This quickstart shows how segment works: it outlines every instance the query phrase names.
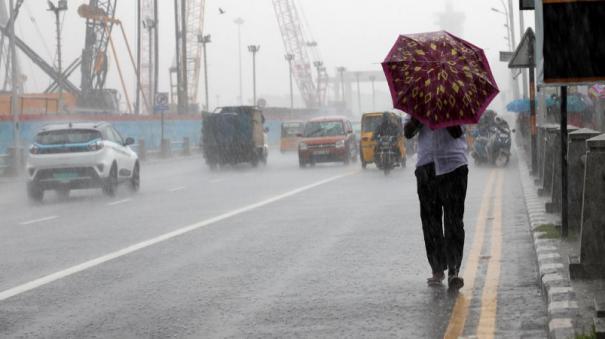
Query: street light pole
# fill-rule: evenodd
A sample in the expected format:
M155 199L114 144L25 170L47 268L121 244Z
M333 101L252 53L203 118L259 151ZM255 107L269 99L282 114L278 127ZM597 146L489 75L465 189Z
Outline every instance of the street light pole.
M341 100L346 107L345 100L345 92L344 75L345 71L346 73L346 68L341 66L342 67L338 67L337 70L338 71L340 75L341 89Z
M15 40L16 40L15 31L15 13L13 0L9 0L10 12L9 10L10 16L10 38L9 45L11 65L11 113L13 120L13 125L15 156L15 171L18 176L21 172L21 164L20 125L18 111L17 107L18 103L17 72L17 64L16 57L17 59Z
M293 119L294 112L294 108L293 87L293 77L292 62L294 59L294 55L292 54L286 54L285 57L289 65L289 75L290 95L290 119Z
M357 90L358 102L358 107L360 115L362 114L361 100L360 85L360 73L356 71Z
M62 55L61 36L60 17L60 13L68 9L67 4L67 0L59 0L56 6L51 2L48 2L49 7L48 11L54 12L55 16L56 31L57 49L57 71L59 79L59 83L61 83L63 79L62 68ZM64 113L63 100L63 87L59 85L58 113Z
M372 110L374 111L376 110L375 103L375 83L376 77L374 76L370 76L369 78L371 82L372 92Z
M151 52L153 42L153 38L152 31L156 30L156 21L150 18L146 18L143 22L143 26L147 29L148 33L149 53L148 63L149 61L149 75L148 73L149 81L149 93L147 97L150 102L152 109L155 104L155 91L154 78L153 76L154 70L151 66L153 62L154 53ZM138 68L140 73L140 66L139 68ZM139 86L139 84L136 85Z
M323 66L323 62L319 61L316 61L313 63L316 68L317 72L317 106L321 108L322 103L321 92L321 67Z
M208 79L207 56L207 52L206 45L211 42L211 35L207 35L203 36L204 35L200 34L198 36L198 42L202 44L203 48L204 68L205 93L205 109L207 113L209 110L209 98Z
M257 105L256 104L256 53L258 53L260 49L260 45L250 45L249 44L248 49L252 54L253 58L253 106Z
M242 58L241 37L241 28L245 21L241 18L237 18L234 22L238 27L238 47L239 69L239 104L243 106L243 92L242 71Z

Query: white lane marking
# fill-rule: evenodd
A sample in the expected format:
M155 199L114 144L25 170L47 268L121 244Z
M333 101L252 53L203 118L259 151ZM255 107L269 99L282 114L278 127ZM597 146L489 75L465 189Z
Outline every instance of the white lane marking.
M222 179L218 179L210 180L209 183L217 183L227 180L223 178Z
M50 217L46 217L38 219L22 222L21 221L20 225L29 225L42 222L53 220L58 218L58 216L48 216Z
M320 186L352 175L360 171L354 171L322 180L267 199L220 215L176 230L105 255L71 267L61 271L50 274L7 290L0 292L0 301L2 301L75 274L100 265L107 262L127 255L137 251L199 229L256 209L266 206Z
M126 199L120 200L112 202L107 204L108 206L112 206L125 203L132 201L131 197Z
M183 190L187 187L183 186L179 186L181 187L176 187L169 190L169 192L173 193L174 192L181 191L179 190Z

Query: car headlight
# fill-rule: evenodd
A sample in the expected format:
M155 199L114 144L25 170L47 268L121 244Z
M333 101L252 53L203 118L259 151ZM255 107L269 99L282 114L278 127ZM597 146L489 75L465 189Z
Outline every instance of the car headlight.
M31 154L39 154L40 152L40 148L36 145L32 145L29 150Z
M336 148L344 148L345 146L345 142L344 140L340 140L335 143Z
M299 150L307 150L308 148L307 144L303 143L302 141L300 144L299 142Z

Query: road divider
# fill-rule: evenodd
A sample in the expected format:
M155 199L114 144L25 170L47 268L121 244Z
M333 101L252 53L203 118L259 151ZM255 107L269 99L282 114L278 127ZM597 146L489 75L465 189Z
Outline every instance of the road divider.
M152 246L205 227L266 206L316 188L353 175L361 171L357 170L315 182L255 203L224 213L215 217L198 222L127 247L68 268L42 277L7 290L0 292L0 301L2 301L70 276L95 267L110 261L123 257L132 253Z

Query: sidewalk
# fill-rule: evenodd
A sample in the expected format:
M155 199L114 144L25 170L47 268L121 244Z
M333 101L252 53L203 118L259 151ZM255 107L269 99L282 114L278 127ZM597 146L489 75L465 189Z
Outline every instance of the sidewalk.
M543 290L548 309L548 330L551 338L576 338L576 335L588 335L593 333L593 319L595 315L595 307L594 300L596 296L605 296L605 280L570 280L568 259L570 255L578 255L580 246L579 237L574 235L565 240L560 239L557 233L553 233L551 225L559 226L554 228L558 233L561 224L560 215L546 213L545 204L550 198L537 196L539 187L535 184L534 179L529 173L526 154L521 148L517 147L519 154L519 169L527 208L530 221L530 227L538 260L539 272L539 280Z

